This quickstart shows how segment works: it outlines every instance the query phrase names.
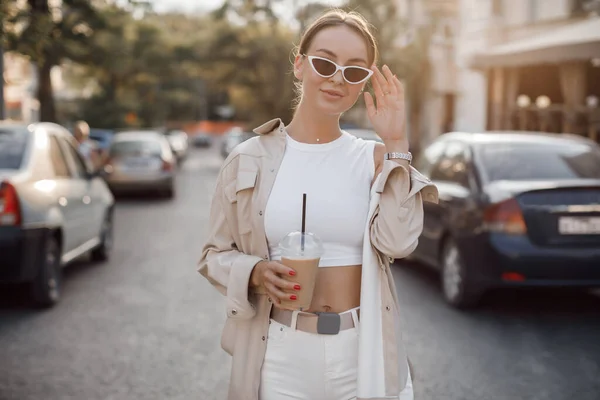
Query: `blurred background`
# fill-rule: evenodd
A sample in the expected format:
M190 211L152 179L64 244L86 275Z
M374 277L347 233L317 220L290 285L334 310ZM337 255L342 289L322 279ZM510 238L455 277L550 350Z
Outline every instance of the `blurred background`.
M392 267L403 312L405 340L413 367L417 399L496 400L600 400L600 0L0 0L0 293L0 400L59 399L222 399L226 397L230 359L219 347L219 334L225 318L223 299L195 270L206 237L209 209L218 170L234 147L255 135L251 129L275 117L291 121L293 51L303 29L322 12L333 6L361 12L375 27L383 65L387 64L405 82L408 132L415 166L439 187L440 204L425 204L425 226L417 248L408 260L397 260ZM342 118L342 128L363 139L381 141L371 128L361 99Z

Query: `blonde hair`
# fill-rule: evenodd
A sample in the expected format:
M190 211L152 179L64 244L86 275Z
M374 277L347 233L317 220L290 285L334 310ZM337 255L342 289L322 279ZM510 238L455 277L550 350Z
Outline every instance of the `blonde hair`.
M89 125L84 121L79 120L81 121L76 121L74 125L74 130L75 132L80 134L85 137L89 136L90 130Z
M326 28L340 26L345 26L351 29L360 35L365 41L367 46L369 66L375 63L378 57L378 46L375 38L372 32L372 27L362 15L357 12L353 11L348 12L340 9L333 9L324 13L307 27L302 36L299 44L295 50L295 56L301 55L305 55L317 34ZM295 82L296 96L293 106L296 108L302 99L302 87L301 82Z

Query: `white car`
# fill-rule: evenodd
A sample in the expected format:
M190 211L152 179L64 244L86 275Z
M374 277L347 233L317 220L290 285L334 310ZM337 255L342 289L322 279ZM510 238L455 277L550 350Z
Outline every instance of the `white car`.
M113 217L114 199L104 180L94 171L77 150L77 143L70 133L60 125L49 123L37 123L28 125L0 122L0 283L27 283L34 303L40 306L49 307L57 303L61 296L61 279L62 267L83 254L90 253L93 260L104 261L108 259L112 247Z

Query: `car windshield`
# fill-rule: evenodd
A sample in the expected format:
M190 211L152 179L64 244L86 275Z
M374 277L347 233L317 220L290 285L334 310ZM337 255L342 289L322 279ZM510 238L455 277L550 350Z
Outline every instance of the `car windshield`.
M540 143L531 141L529 142L499 143L487 143L479 146L479 154L489 182L504 180L522 181L531 180L541 180L600 179L600 149L596 146L583 143L561 141L553 143Z
M121 140L112 144L111 150L111 154L117 157L121 156L138 155L160 155L162 151L161 144L157 141L153 140Z
M24 154L27 146L29 135L27 130L23 128L0 128L0 169L19 169L22 163Z

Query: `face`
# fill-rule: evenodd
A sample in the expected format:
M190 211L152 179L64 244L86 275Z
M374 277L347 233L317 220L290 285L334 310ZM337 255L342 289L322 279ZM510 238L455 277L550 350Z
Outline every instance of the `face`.
M351 108L356 102L366 83L352 84L345 80L340 69L332 77L323 77L316 72L311 65L309 58L298 54L296 58L294 71L296 78L302 82L303 97L302 101L310 103L314 107L328 115L339 115ZM367 44L363 37L350 28L342 25L323 29L315 35L307 50L305 55L328 59L341 66L355 66L370 69ZM353 79L365 72L348 70L346 76ZM317 60L316 63L324 63Z

